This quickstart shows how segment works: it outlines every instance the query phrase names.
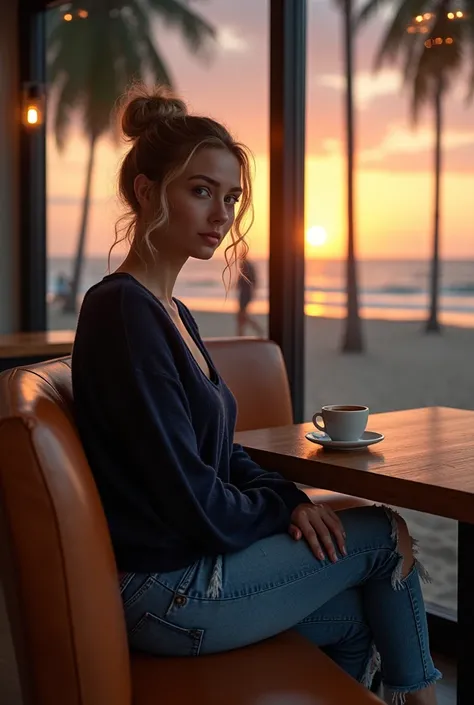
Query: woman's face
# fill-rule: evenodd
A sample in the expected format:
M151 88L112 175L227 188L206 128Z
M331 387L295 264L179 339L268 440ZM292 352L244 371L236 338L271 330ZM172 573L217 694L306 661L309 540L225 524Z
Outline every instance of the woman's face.
M169 184L167 191L169 207L169 224L152 236L152 243L163 256L167 253L174 257L185 258L210 259L229 231L234 221L236 205L242 192L240 183L241 171L238 159L227 149L205 147L195 154L182 174Z

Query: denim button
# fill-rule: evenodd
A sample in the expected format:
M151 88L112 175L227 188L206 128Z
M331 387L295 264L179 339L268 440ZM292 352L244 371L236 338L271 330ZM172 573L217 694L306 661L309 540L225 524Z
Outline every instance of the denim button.
M186 604L187 600L187 599L185 596L179 595L175 597L175 604L178 606L183 606Z

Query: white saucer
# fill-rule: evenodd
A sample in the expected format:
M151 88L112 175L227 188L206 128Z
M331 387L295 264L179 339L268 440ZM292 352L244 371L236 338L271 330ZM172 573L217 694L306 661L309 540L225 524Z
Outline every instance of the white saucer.
M380 433L369 431L365 431L359 440L355 441L334 441L326 434L319 431L313 431L306 434L305 436L308 440L324 447L341 450L352 450L361 449L380 442L384 439L384 435Z

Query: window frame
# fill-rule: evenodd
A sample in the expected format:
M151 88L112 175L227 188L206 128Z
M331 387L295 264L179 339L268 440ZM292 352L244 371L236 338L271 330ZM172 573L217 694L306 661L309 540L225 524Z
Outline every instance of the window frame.
M19 146L18 192L20 196L20 206L18 215L20 258L19 262L20 278L20 330L28 332L46 330L47 324L46 287L47 273L46 186L46 114L41 125L32 129L20 123ZM30 82L44 88L46 79L45 3L38 0L30 0L18 4L18 50L19 84L18 89L20 106L23 99L23 86Z

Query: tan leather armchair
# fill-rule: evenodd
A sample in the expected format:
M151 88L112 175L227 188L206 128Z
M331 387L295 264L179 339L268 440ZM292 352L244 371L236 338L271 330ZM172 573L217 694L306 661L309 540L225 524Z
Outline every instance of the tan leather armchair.
M23 705L188 705L253 705L276 702L292 704L298 695L303 701L320 705L369 705L381 702L337 668L320 650L292 631L251 647L224 654L195 658L155 658L129 653L115 563L104 513L74 422L69 358L9 370L0 375L0 567L22 689Z

